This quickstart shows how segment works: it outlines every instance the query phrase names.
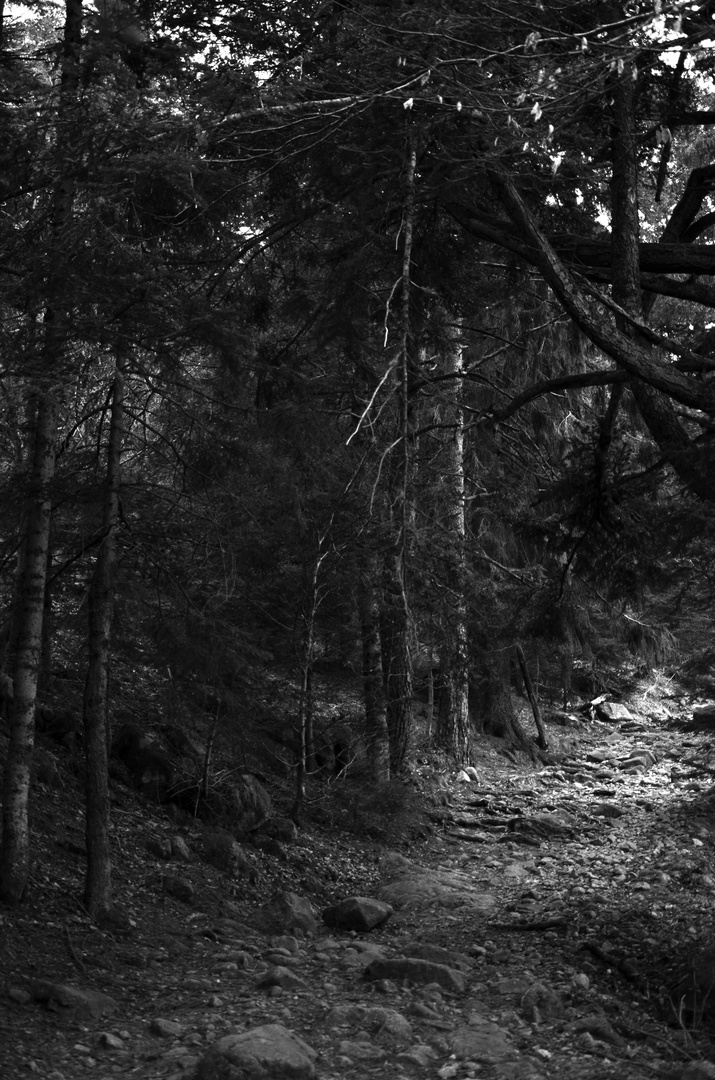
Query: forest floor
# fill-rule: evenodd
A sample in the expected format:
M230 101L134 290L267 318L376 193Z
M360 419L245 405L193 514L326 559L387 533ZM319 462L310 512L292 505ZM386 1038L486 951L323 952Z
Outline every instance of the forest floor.
M715 1076L715 989L715 732L692 725L692 702L674 696L662 680L626 701L634 719L614 723L576 714L566 726L548 728L555 761L546 766L511 760L485 741L471 783L443 777L435 786L440 799L410 796L408 829L397 821L379 841L359 838L326 819L308 826L282 858L248 847L241 877L230 878L195 858L175 866L147 849L178 831L176 823L129 791L114 791L115 899L130 915L129 926L98 928L81 909L83 826L76 780L35 787L33 872L27 901L17 910L0 909L0 1076L5 1080L134 1077L138 1080L233 1080L254 1075L393 1080L409 1077L505 1080L668 1077L697 1080ZM365 935L320 928L316 935L266 934L258 926L265 901L281 887L310 897L318 914L327 903L352 895L377 895L401 900L389 921ZM265 1072L217 1072L204 1058L210 1046L227 1033L242 1032L273 1023L295 1032L315 1053ZM367 962L423 954L441 960L429 982L363 978ZM190 903L166 894L169 870L191 885ZM58 984L104 995L61 1004ZM199 851L198 830L188 824L179 830L190 851Z

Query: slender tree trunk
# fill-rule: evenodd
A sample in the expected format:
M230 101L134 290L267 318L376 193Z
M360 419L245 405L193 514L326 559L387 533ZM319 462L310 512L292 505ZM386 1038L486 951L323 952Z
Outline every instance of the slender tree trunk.
M110 909L112 900L110 834L110 813L108 783L108 761L110 738L108 707L112 623L117 557L117 536L120 514L121 460L124 420L124 375L122 362L118 358L113 385L107 459L107 470L103 516L103 539L98 552L89 592L89 660L84 699L84 737L86 768L86 830L87 868L85 880L84 903L89 913L94 917Z
M33 754L36 694L42 647L42 631L51 512L51 486L54 475L57 420L57 404L51 393L43 393L38 398L35 422L34 443L29 490L29 503L19 591L19 615L13 667L13 709L3 787L2 843L0 847L0 899L11 906L20 903L25 892L29 870L29 839L28 806L31 764Z
M465 490L463 409L462 404L462 352L460 340L456 336L446 354L445 373L456 376L445 383L443 421L451 426L446 465L443 473L444 526L446 537L448 579L445 583L447 593L452 599L444 631L440 672L440 690L437 717L437 742L459 763L468 763L470 750L470 731L468 701L469 673Z
M400 772L406 760L412 728L412 671L409 641L410 618L406 576L407 572L410 530L411 496L410 492L413 462L411 399L411 360L412 338L410 325L411 277L417 152L414 133L408 120L406 174L402 229L404 235L401 282L400 347L396 368L397 376L396 394L398 410L396 451L401 457L392 462L388 494L393 540L392 550L386 556L383 569L383 597L380 612L380 630L383 676L390 747L390 772L393 777Z
M42 643L37 692L39 697L46 693L50 686L52 671L52 650L54 629L52 587L51 582L53 556L52 555L52 529L49 534L48 545L46 579L42 631Z
M365 723L368 759L372 779L378 784L390 779L390 747L383 681L382 660L378 622L378 616L374 593L372 574L369 567L360 577L358 584L358 604L361 630L363 690L365 709Z
M533 686L523 650L520 644L516 644L517 657L521 670L528 697L531 705L538 736L537 745L542 750L547 750L547 740L541 714L538 698Z
M65 352L66 285L63 278L65 232L72 215L74 192L74 134L77 129L71 114L78 88L82 30L82 0L66 0L57 122L57 150L59 178L55 186L48 261L53 270L47 286L47 300L44 316L44 341L33 433L33 449L28 488L28 506L19 579L19 611L13 667L14 699L9 748L3 782L3 830L0 851L0 899L13 906L21 901L26 888L29 871L29 841L28 808L30 771L34 744L35 708L42 647L42 635L51 515L50 491L55 471L55 448L59 411L56 390L66 381ZM61 130L66 121L68 134Z
M402 770L407 756L412 729L412 670L409 643L409 621L400 560L394 554L386 559L383 576L383 598L380 611L380 632L383 678L390 752L390 775L395 776Z
M299 819L306 794L306 782L308 774L314 770L315 763L314 713L312 683L315 647L315 618L318 607L318 582L323 556L318 553L314 559L306 586L307 609L304 618L301 673L301 682L298 717L298 760L296 774L296 789L294 806L292 811L294 818Z

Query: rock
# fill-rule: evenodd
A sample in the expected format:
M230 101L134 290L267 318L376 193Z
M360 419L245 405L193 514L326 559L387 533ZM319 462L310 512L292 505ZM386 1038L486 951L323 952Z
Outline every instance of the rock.
M397 1055L396 1059L397 1063L405 1069L419 1072L428 1068L435 1060L438 1056L436 1052L431 1046L424 1044L418 1044L411 1047L406 1051Z
M253 863L248 859L239 843L231 833L223 829L214 829L203 833L203 856L205 861L230 876L235 877L243 875L249 877L255 870Z
M274 837L268 836L257 836L253 838L253 843L256 848L277 859L283 862L287 862L287 853L282 843Z
M269 817L271 810L271 800L268 793L256 777L251 774L246 774L238 777L222 794L224 804L222 808L224 815L228 820L229 827L241 834L247 833L261 825Z
M122 1051L125 1047L124 1040L118 1036L110 1032L101 1032L96 1037L94 1041L95 1048L102 1051Z
M635 719L627 707L619 703L607 702L602 702L596 705L596 712L598 717L607 722L633 721Z
M381 1048L376 1046L369 1040L342 1040L338 1048L340 1053L344 1056L345 1062L352 1064L355 1060L362 1061L380 1062L385 1060L387 1056L386 1051Z
M603 802L597 804L592 808L591 812L596 816L615 819L626 816L627 812L623 809L612 803Z
M179 835L174 835L170 838L171 852L172 856L179 861L187 862L188 863L193 861L193 856L184 838Z
M445 965L424 960L404 957L396 958L377 958L371 961L365 969L364 976L368 981L387 980L393 981L406 979L413 983L422 984L435 983L455 993L463 993L466 988L466 979L462 973Z
M119 1007L117 1002L108 995L92 990L77 987L71 984L57 983L45 980L36 980L31 985L30 991L34 1000L45 1003L48 1009L60 1014L70 1015L74 1018L96 1019L115 1013Z
M180 1038L184 1033L185 1029L183 1025L175 1021L159 1018L155 1018L150 1022L149 1029L151 1034L164 1037Z
M296 824L290 818L272 818L263 825L263 831L270 837L282 843L293 843L298 840L299 834Z
M551 988L541 983L536 982L522 996L520 1005L526 1019L532 1022L537 1022L541 1019L561 1019L565 1014L565 1007L559 995Z
M494 896L483 888L473 875L463 871L444 868L427 869L401 856L392 855L382 861L381 866L388 881L378 889L378 897L396 908L418 908L436 905L447 908L470 908L480 912L487 912L493 907L496 901Z
M625 1046L626 1042L613 1028L604 1016L596 1014L592 1016L582 1018L569 1025L569 1030L579 1033L586 1032L595 1039L619 1047Z
M575 819L565 811L558 811L554 813L543 813L518 817L510 820L508 826L509 831L545 839L572 836Z
M447 1039L449 1049L457 1059L474 1061L479 1064L494 1065L507 1060L513 1060L519 1056L505 1031L494 1023L484 1018L479 1014L473 1013L469 1019L468 1025L460 1025Z
M284 1080L312 1080L316 1075L314 1060L318 1054L306 1042L280 1024L269 1024L237 1034L228 1035L215 1042L199 1062L196 1073L197 1080Z
M343 965L348 968L359 968L364 969L373 959L385 959L389 955L384 947L371 942L370 943L357 939L352 943L351 947L345 950L342 957Z
M188 881L177 876L163 876L163 889L166 894L173 897L183 903L192 904L195 897L195 893L194 886Z
M258 989L267 989L277 986L287 990L300 989L305 989L308 985L295 972L284 966L275 966L268 971L256 984Z
M624 771L635 772L644 771L657 763L656 757L649 751L645 749L635 750L626 758L619 761L617 766Z
M167 860L171 858L172 854L172 848L171 841L167 838L158 838L152 837L147 840L145 844L146 850L151 854L163 860Z
M257 914L256 921L259 927L269 933L285 934L298 930L304 933L313 935L317 934L319 925L314 909L308 899L290 891L285 891L278 894L267 904L262 907Z
M362 896L353 896L327 908L322 913L323 922L329 927L351 931L367 932L386 921L393 913L393 908L385 902Z
M397 1010L381 1006L370 1007L363 1005L347 1005L335 1006L325 1017L324 1026L329 1029L335 1029L346 1026L352 1026L367 1032L381 1043L392 1047L407 1046L414 1037L411 1023Z

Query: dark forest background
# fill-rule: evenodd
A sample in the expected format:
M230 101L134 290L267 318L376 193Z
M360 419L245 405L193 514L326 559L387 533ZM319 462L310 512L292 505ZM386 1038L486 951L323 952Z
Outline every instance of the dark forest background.
M242 770L294 775L297 816L309 785L359 762L368 783L383 784L405 772L419 743L463 765L485 733L535 757L546 748L520 720L514 692L557 708L600 694L614 668L636 675L679 668L705 693L713 689L714 310L712 45L713 3L384 2L377 0L243 4L67 1L4 8L0 44L0 473L4 774L0 898L20 902L29 869L28 795L35 727L63 739L81 738L87 762L88 909L106 908L112 895L107 782L111 747L160 754L148 733L161 722L187 732L202 724L208 748L196 784L208 791L212 742L229 734ZM337 709L326 675L350 688Z

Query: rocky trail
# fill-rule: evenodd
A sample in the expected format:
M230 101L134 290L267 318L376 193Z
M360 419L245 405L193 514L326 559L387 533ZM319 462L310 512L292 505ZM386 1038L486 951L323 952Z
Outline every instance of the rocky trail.
M691 723L692 708L641 702L631 713L604 703L596 715L549 728L555 759L546 767L512 763L487 746L473 771L440 786L442 804L429 809L434 828L405 854L355 842L342 862L333 836L298 838L283 848L246 855L240 880L219 873L191 855L195 837L185 829L184 848L169 841L177 826L156 816L150 821L130 802L116 808L118 842L127 860L117 886L132 916L127 926L97 928L75 903L80 861L63 830L45 835L29 905L0 913L0 1075L4 1080L133 1077L139 1080L250 1080L254 1078L482 1078L494 1080L653 1078L700 1080L715 1076L712 1025L715 1021L715 776L715 737L707 709ZM247 895L258 880L264 893L283 889L281 903ZM51 790L45 810L47 818L68 791ZM325 925L320 894L333 900ZM136 830L143 827L147 843L137 851ZM351 895L365 898L345 906L337 902Z

